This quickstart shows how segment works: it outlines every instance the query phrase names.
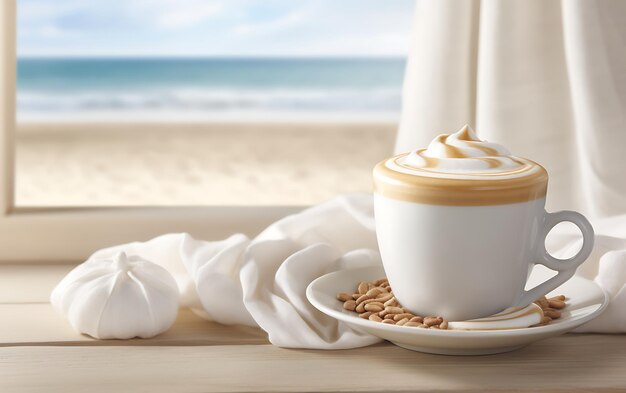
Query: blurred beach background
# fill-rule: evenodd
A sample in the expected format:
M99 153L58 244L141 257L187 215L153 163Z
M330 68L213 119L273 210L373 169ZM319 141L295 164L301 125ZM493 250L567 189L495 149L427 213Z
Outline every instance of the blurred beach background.
M400 107L400 90L405 62L399 58L311 58L80 58L74 59L38 58L25 58L18 61L18 92L17 99L19 120L64 120L70 118L78 120L122 120L146 118L166 120L229 121L346 120L363 121L396 121Z
M371 191L371 167L390 153L401 106L401 89L413 1L401 0L389 8L377 2L349 0L340 4L325 0L314 0L307 5L297 5L285 0L228 2L224 0L177 2L167 0L116 2L93 1L89 6L77 1L18 0L18 42L16 200L18 206L192 205L282 204L305 205L317 203L343 192Z

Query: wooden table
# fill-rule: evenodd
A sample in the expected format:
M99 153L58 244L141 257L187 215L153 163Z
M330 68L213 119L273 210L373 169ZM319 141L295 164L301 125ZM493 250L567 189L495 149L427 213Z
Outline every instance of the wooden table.
M465 357L430 355L409 351L386 343L359 349L330 351L285 349L272 346L262 331L252 328L223 326L202 320L187 310L182 310L174 327L167 332L151 340L97 341L74 333L65 320L57 315L46 301L51 285L68 270L69 266L10 268L0 267L0 392L146 391L150 392L275 391L452 391L457 392L514 391L576 392L605 391L626 392L626 335L584 335L570 334L540 342L511 353L487 356ZM24 280L25 276L31 277L35 271L37 279Z

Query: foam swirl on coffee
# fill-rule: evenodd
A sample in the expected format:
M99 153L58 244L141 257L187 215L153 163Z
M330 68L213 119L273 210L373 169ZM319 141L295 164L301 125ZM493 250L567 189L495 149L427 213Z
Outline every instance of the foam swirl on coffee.
M456 133L440 135L433 140L426 149L420 149L393 157L378 164L374 170L375 192L398 199L420 202L454 205L463 204L477 205L521 202L545 196L547 185L547 174L544 168L530 160L514 156L504 146L479 139L474 131L467 125Z
M512 156L506 148L500 145L480 140L472 129L466 125L459 132L449 135L442 134L435 138L429 145L427 149L422 149L412 152L399 161L407 167L450 173L498 173L515 171L525 166L524 162Z

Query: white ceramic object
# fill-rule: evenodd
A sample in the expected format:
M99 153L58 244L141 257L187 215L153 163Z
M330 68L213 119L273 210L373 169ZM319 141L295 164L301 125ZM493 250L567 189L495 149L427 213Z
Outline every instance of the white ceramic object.
M57 286L51 294L51 304L67 318L75 330L99 339L127 339L135 337L147 338L152 337L167 330L175 321L179 306L179 294L177 285L170 273L160 266L136 256L127 256L122 252L110 258L98 258L90 259L73 269Z
M576 276L557 288L551 295L562 294L569 298L561 318L546 326L505 330L452 330L420 329L411 327L388 325L359 318L357 314L343 309L342 303L336 299L337 292L352 292L359 281L372 281L385 275L383 268L378 266L343 270L327 274L313 281L308 287L306 293L308 300L320 311L347 324L356 329L381 338L407 349L429 353L451 355L479 355L500 353L515 350L537 341L562 334L572 330L599 315L608 306L608 296L599 286L592 281ZM539 265L533 271L529 279L529 285L535 285L541 283L551 276L551 272Z
M544 209L545 197L521 203L479 206L452 206L424 204L398 200L375 194L375 217L378 242L386 274L397 298L407 308L421 315L441 315L450 320L465 320L489 316L512 306L524 306L554 289L572 277L578 267L589 255L593 246L593 228L580 213L566 211L548 214ZM571 221L580 228L584 239L583 247L575 256L567 260L559 260L547 254L544 241L548 232L560 221ZM524 291L528 274L536 262L559 272L556 276L528 291Z
M454 134L437 136L426 148L394 156L379 163L373 170L376 230L382 261L397 298L405 307L420 315L440 315L449 320L477 319L497 313L507 308L525 306L554 289L573 276L577 267L590 255L595 235L592 227L582 214L570 211L547 213L544 208L549 174L542 166L530 160L512 155L504 146L480 140L474 131L467 125ZM583 246L575 256L566 260L558 260L547 253L545 246L546 235L557 223L568 220L578 226L583 235ZM536 264L541 264L559 273L529 291L524 290L530 269Z

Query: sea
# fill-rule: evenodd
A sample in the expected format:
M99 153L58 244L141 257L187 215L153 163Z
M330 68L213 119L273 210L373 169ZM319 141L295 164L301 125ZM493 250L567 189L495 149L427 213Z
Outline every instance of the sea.
M18 58L17 111L18 120L132 119L219 120L245 121L310 119L329 120L396 120L400 114L401 91L405 61L399 58Z

